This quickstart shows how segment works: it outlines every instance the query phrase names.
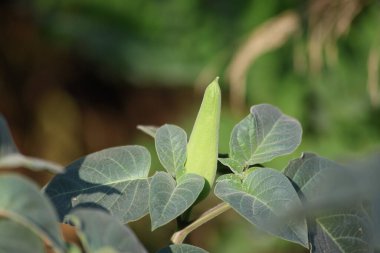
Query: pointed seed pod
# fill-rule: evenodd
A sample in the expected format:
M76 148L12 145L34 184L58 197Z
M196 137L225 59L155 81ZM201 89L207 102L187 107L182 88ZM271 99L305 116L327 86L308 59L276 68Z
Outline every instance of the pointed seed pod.
M193 173L204 177L206 181L205 184L206 195L213 184L215 177L217 166L218 151L219 129L221 106L221 93L217 78L210 84L209 84L205 91L201 106L192 130L187 147L187 160L185 166L185 173Z

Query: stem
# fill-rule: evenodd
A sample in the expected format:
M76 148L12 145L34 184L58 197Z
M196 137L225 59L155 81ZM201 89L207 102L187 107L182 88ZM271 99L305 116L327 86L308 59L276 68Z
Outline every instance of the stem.
M181 244L187 236L191 232L212 219L223 213L231 208L229 204L224 202L223 202L203 213L199 218L189 225L183 229L174 233L172 237L171 236L171 241L175 244Z

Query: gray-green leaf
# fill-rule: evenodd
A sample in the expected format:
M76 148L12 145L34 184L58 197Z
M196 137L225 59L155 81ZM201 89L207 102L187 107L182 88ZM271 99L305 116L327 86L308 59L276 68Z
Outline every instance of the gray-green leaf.
M301 207L301 202L296 192L288 179L281 172L266 168L258 168L252 172L241 182L226 179L218 182L215 188L215 195L232 206L231 207L250 222L255 225L260 229L282 238L302 245L307 247L308 240L307 233L306 220L301 217L284 221L282 217L287 211L294 207Z
M158 129L158 127L154 126L142 125L138 125L137 128L138 129L150 136L154 138L155 138L156 133Z
M175 245L171 245L158 251L157 253L208 253L208 252L198 247L186 244L173 244Z
M36 171L45 170L54 173L61 173L63 168L62 166L52 162L47 161L40 159L29 157L22 155L17 148L14 142L10 132L6 121L0 113L0 168L5 168L10 169L17 168L21 167Z
M183 171L186 158L187 136L185 131L181 128L177 126L165 124L157 130L155 140L155 144L159 160L166 170L168 172L174 177L178 172Z
M190 207L196 200L203 188L205 180L201 176L193 174L186 174L181 177L177 185L175 180L167 173L163 172L158 172L153 177L150 187L150 195L149 208L152 224L152 230L166 224L180 215Z
M21 253L45 253L44 245L41 239L30 229L14 221L4 218L0 218L0 252L10 252L10 253L14 252Z
M86 207L97 207L109 210L110 213L124 223L139 219L148 213L149 186L148 177L151 161L150 155L147 149L141 146L124 146L106 149L86 156L70 164L64 174L58 175L47 185L45 191L55 205L61 220L72 208L77 206Z
M58 223L58 219L53 206L50 203L39 191L38 187L31 182L21 176L9 175L2 175L0 178L0 215L10 219L20 224L33 231L52 246L57 252L65 252L65 247Z
M77 232L86 251L90 253L96 252L107 247L112 248L115 252L132 253L145 253L147 252L135 235L132 230L122 224L113 217L102 211L91 209L84 209L80 208L75 210L69 214L68 218L77 228Z
M342 204L334 204L330 202L333 200L342 201L337 198L339 195L340 187L339 183L343 176L347 181L350 177L346 177L347 170L337 164L313 154L306 153L301 158L291 161L285 170L285 175L289 177L303 196L304 206L312 210L311 215L318 216L309 219L309 235L313 248L313 252L362 252L372 252L370 222L367 212L360 203L355 204L353 203L348 207L342 207ZM321 203L325 203L324 209L328 206L336 206L332 209L326 210L320 210L319 215L316 208L321 208ZM330 195L334 195L337 194L330 199ZM344 186L349 182L344 182Z
M237 174L241 173L244 169L244 163L238 161L231 158L218 158L218 161L222 163L224 165L230 168L233 173Z
M284 114L275 107L267 104L262 104L251 107L251 113L244 119L235 126L232 132L230 142L230 157L237 162L243 165L243 167L237 167L240 169L255 164L267 162L279 156L290 154L297 148L301 141L302 129L298 121Z
M223 180L227 180L231 182L232 181L241 182L242 178L241 179L240 175L237 175L233 173L228 173L230 174L225 174L218 177L216 181L217 183L223 181Z

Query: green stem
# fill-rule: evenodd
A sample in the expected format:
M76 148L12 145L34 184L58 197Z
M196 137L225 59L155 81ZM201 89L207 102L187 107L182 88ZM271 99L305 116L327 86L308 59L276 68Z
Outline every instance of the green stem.
M188 234L210 220L214 218L223 213L231 208L229 204L224 202L219 204L211 209L210 209L204 213L196 220L192 223L183 229L174 233L172 237L171 236L171 241L175 244L180 244L184 241Z

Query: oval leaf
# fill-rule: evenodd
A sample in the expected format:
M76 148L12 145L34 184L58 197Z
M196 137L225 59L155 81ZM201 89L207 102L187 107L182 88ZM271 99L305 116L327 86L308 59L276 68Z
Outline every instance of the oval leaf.
M299 145L301 141L302 129L298 121L281 113L277 108L266 104L262 104L251 107L251 112L248 116L235 126L232 132L230 142L230 157L245 166L241 167L233 168L237 170L250 165L267 162L279 156L280 156L292 153Z
M175 180L167 173L163 172L158 172L153 177L150 187L150 195L149 208L152 224L152 230L166 224L180 215L190 207L196 200L203 188L205 180L201 176L193 174L186 174L181 177L177 185Z
M201 248L186 244L175 244L173 245L169 245L171 246L162 249L157 252L158 253L209 253Z
M148 213L149 185L148 176L151 160L149 152L146 148L139 146L124 146L106 149L86 156L70 164L64 174L58 175L47 185L45 191L55 205L61 220L72 208L77 206L86 207L96 207L107 210L124 223L139 219Z
M63 252L65 249L65 245L58 225L57 218L54 208L50 203L39 191L38 187L31 182L19 176L11 175L0 176L0 215L19 223L33 231L46 241L58 252Z
M45 253L44 245L42 241L36 234L26 227L20 224L8 219L0 219L0 252L4 252L31 253Z
M174 125L170 125L166 124L158 129L156 133L155 140L155 144L159 160L166 170L168 172L173 176L174 176L184 169L184 164L186 160L186 156L187 138L186 132L181 128Z
M102 211L91 209L81 209L83 208L75 210L69 214L68 218L77 228L77 232L86 251L90 253L109 247L117 252L134 253L145 253L147 252L141 244L131 229L121 223L113 217Z
M372 252L371 237L371 229L368 215L361 204L355 204L347 208L340 207L335 209L319 212L316 218L310 218L309 223L309 235L313 248L313 252L340 252ZM344 175L348 173L344 168L333 162L315 155L306 153L301 158L291 161L284 172L292 181L303 197L304 206L312 208L312 214L314 217L318 206L313 203L320 203L324 200L331 207L331 200L338 200L335 196L330 200L330 196L339 191L340 183L343 176L346 180L350 179ZM343 182L344 186L349 182Z
M290 182L282 173L268 168L258 168L248 175L242 182L226 179L218 182L215 188L215 195L232 206L231 207L250 222L259 228L274 235L278 236L284 239L298 243L306 247L308 242L307 235L307 229L305 219L300 218L292 220L283 221L282 216L286 211L295 206L301 208L301 203L297 194Z

